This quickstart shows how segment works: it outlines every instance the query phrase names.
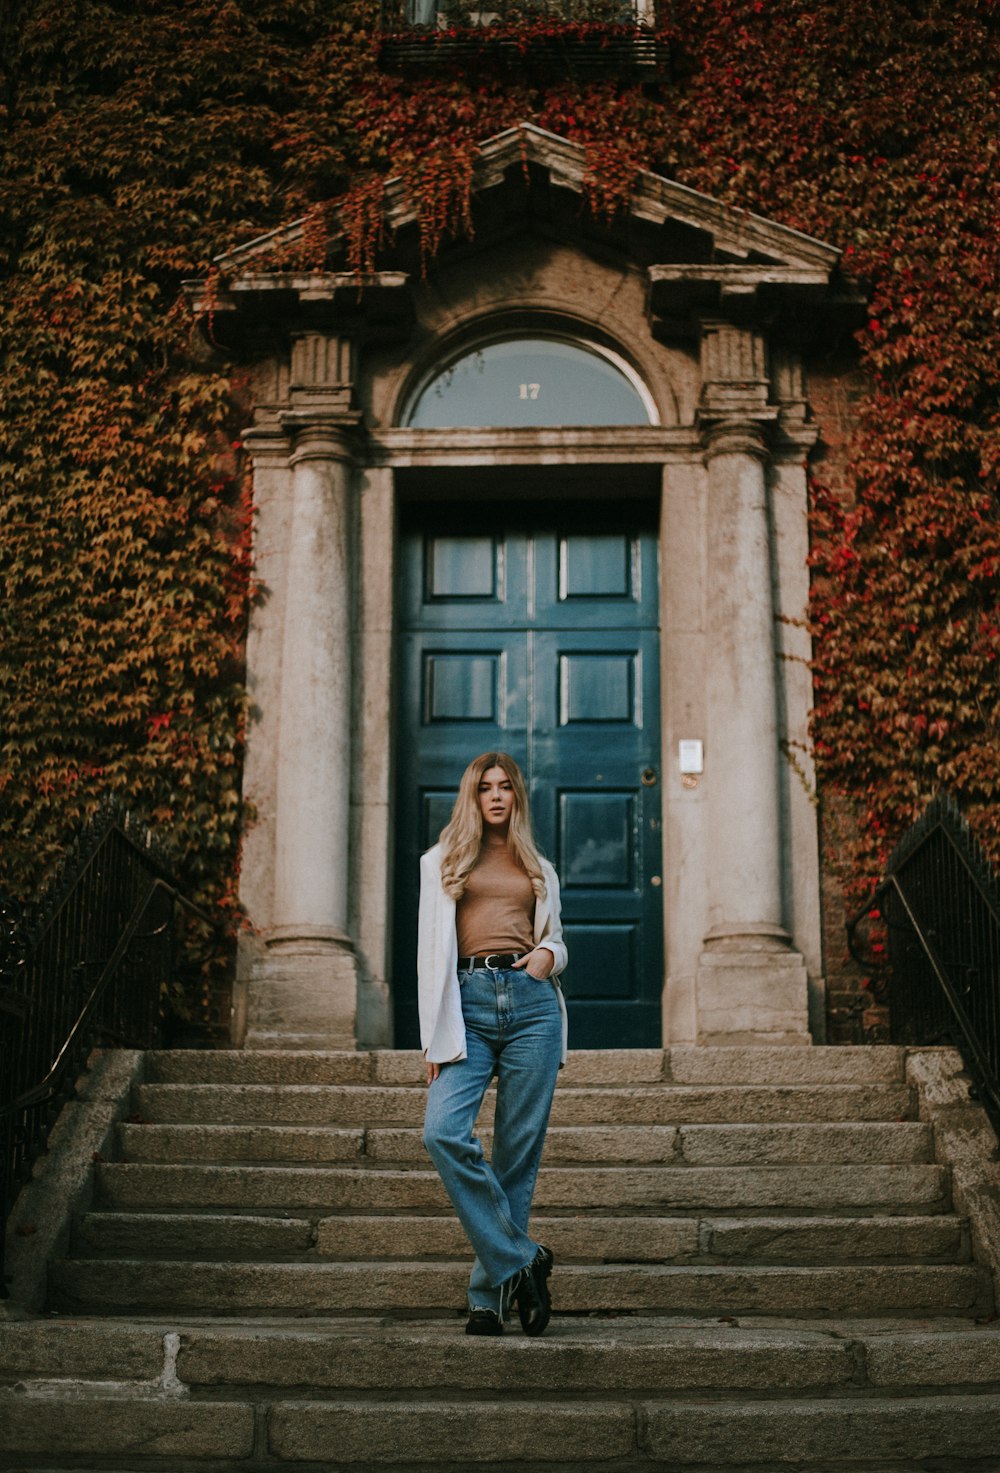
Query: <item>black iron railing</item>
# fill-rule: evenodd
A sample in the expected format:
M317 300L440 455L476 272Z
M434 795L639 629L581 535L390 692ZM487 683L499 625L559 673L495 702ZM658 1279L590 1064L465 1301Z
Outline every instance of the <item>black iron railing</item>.
M90 1051L97 1045L145 1048L157 1043L162 994L173 975L177 909L182 908L210 927L210 917L179 894L148 838L119 810L108 808L85 831L56 882L31 915L25 915L15 903L0 897L0 1206L4 1225L20 1187L28 1180L64 1102L71 1097ZM0 1298L7 1293L3 1272L3 1237L0 1232Z
M884 876L864 908L848 925L849 945L857 961L874 971L873 986L889 1004L891 1041L911 1045L951 1044L959 1049L975 1087L995 1126L1000 1130L1000 884L953 800L944 794L936 798L891 854ZM868 955L862 952L858 933L866 922Z
M646 70L666 64L666 48L657 31L657 0L491 0L380 0L380 62L386 70L432 68L447 64L529 67L572 72Z

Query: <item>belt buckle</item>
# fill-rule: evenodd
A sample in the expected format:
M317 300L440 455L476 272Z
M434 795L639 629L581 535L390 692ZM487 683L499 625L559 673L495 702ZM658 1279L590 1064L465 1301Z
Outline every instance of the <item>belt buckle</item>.
M497 964L500 954L496 953L491 953L484 958L484 965L490 969L499 969Z

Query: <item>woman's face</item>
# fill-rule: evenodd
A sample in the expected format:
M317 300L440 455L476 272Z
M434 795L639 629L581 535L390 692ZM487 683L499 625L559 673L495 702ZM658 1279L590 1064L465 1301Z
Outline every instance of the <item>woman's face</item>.
M505 771L498 765L486 770L480 780L478 793L485 833L506 834L514 808L515 798L513 787Z

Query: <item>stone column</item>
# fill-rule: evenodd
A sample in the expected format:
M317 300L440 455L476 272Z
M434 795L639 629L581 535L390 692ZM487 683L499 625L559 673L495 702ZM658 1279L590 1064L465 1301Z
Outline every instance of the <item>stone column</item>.
M280 420L291 441L292 500L284 609L276 790L273 922L267 931L267 957L250 995L248 1046L351 1048L355 1040L357 969L348 927L350 779L351 775L353 438L358 415L315 407L283 413Z
M708 482L708 664L706 673L707 723L705 782L713 864L710 874L708 927L696 982L699 1043L808 1043L806 970L783 924L783 845L779 771L779 698L766 467L768 459L767 430L777 413L769 407L764 344L758 333L724 324L707 324L703 344L703 390L700 416Z

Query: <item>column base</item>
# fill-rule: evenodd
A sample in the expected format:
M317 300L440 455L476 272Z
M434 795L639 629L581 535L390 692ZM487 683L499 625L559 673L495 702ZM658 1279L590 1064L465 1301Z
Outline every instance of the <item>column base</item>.
M724 949L706 949L700 954L695 980L696 1038L697 1045L724 1046L809 1046L812 1042L808 1022L808 976L802 956L792 950L760 949L751 945L738 950L729 937Z
M353 1050L356 1046L358 966L352 950L326 939L306 938L274 944L256 962L249 982L245 1049L286 1049Z

